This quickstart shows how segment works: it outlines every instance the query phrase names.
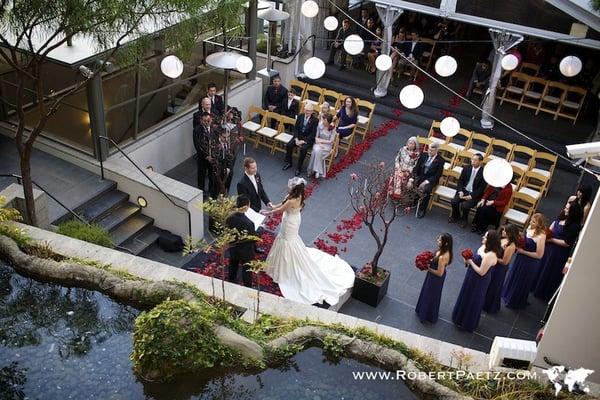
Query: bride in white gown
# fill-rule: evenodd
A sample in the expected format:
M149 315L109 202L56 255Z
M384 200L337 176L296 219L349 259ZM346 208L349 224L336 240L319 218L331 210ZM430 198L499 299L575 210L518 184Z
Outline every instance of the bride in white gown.
M312 304L326 302L330 305L337 304L342 294L353 286L355 274L349 264L337 256L333 256L314 248L307 248L298 234L301 221L301 210L304 204L304 189L306 182L303 178L293 178L288 181L289 193L281 204L274 205L272 211L265 213L270 214L283 212L282 220L279 233L276 238L266 260L267 266L265 271L279 286L284 297L301 303Z

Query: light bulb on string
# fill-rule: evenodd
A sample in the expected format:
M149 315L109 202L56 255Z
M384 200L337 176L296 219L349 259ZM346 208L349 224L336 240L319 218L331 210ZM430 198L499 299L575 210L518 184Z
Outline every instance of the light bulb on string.
M502 58L501 62L502 68L507 71L511 71L515 69L518 65L519 63L519 59L513 54L507 54Z
M483 176L486 183L493 187L498 188L502 188L512 181L513 174L513 170L511 165L506 159L497 158L488 162L485 166L483 172Z
M325 29L329 31L333 31L337 29L339 24L339 23L336 17L332 16L329 16L324 19L324 25Z
M385 54L381 54L376 58L375 63L376 68L381 71L386 71L390 69L392 65L392 61L390 56Z
M404 87L400 92L399 98L403 106L409 109L414 109L420 106L424 99L424 94L421 88L416 85L412 84Z
M239 72L244 74L248 73L252 70L253 66L253 62L251 58L246 56L241 56L237 59L236 64L236 68Z
M574 56L565 56L561 61L559 65L560 72L566 77L571 77L575 76L581 72L582 68L582 62L578 57Z
M160 66L161 72L166 76L170 78L175 79L182 75L184 67L183 63L177 56L173 55L169 55L162 59Z
M301 7L301 11L304 16L308 18L312 18L316 16L318 14L319 8L318 4L314 1L312 0L308 0L303 2Z
M324 62L320 58L316 57L311 57L305 61L303 68L305 75L311 79L319 79L324 75L326 67Z
M452 117L446 117L441 121L440 125L440 129L443 135L447 137L453 137L457 135L460 129L460 124L458 120L456 118Z
M436 73L442 77L448 77L452 75L456 72L457 68L457 62L452 56L444 55L446 56L439 57L436 61L435 65L435 69Z
M364 49L364 44L363 40L359 35L355 34L350 34L344 41L343 45L346 52L350 55L358 55Z

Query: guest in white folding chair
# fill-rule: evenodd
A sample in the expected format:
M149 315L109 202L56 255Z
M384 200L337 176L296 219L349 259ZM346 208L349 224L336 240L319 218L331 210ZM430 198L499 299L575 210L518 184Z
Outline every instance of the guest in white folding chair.
M483 166L482 168L483 156L477 152L471 159L471 165L464 167L461 172L457 187L457 191L451 202L452 207L452 211L448 221L450 223L460 221L460 228L466 228L468 221L469 210L478 203L482 196L486 186L483 176Z

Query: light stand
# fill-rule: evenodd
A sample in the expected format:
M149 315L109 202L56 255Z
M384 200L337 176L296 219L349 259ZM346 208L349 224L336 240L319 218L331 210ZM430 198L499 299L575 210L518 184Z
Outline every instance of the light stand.
M271 69L271 52L270 33L272 25L271 24L283 21L289 19L290 15L289 13L272 8L268 8L270 9L260 10L257 14L258 18L269 22L269 27L267 35L267 60L266 67L257 73L261 75L269 80L269 84L273 76L278 75L278 71Z

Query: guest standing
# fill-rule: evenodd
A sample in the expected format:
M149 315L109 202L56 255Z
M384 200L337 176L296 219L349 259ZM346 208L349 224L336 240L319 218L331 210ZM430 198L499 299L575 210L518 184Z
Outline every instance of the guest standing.
M477 204L476 212L472 222L472 232L483 233L488 226L491 225L498 226L501 217L511 199L513 190L510 182L503 188L495 188L489 185L486 188L481 199Z
M478 325L485 300L486 293L491 279L491 270L497 262L500 257L502 251L501 246L500 236L496 230L490 230L483 236L482 245L472 259L464 259L467 269L461 289L452 314L452 319L454 323L463 329L470 332L474 331Z
M358 107L355 99L349 96L345 98L343 107L341 107L336 116L334 120L339 120L338 124L337 131L341 139L348 137L353 133L357 122L358 114Z
M572 250L581 229L581 220L583 215L583 211L580 205L576 202L572 202L567 204L561 216L551 224L552 237L547 240L543 258L540 263L540 272L534 290L534 296L548 302L559 286L563 277L562 270Z
M299 176L301 172L304 160L309 149L311 149L315 141L318 121L313 115L313 105L309 103L304 107L304 114L300 115L296 120L293 137L286 145L286 153L282 169L285 170L289 169L292 165L292 154L295 146L299 148L299 154L298 163L295 175Z
M325 177L327 171L326 160L331 152L336 139L336 134L334 126L332 124L333 116L328 113L323 115L317 129L317 134L315 138L315 142L312 148L311 155L306 172L310 175L314 174L315 178Z
M438 247L431 265L427 271L415 310L421 322L427 321L433 323L437 321L439 312L439 308L443 286L446 274L446 268L452 261L452 236L448 233L444 233L437 238L437 243Z
M534 282L541 259L544 255L546 235L545 233L546 225L544 215L537 213L532 216L528 229L525 234L525 242L524 247L516 250L517 255L508 273L503 289L502 296L508 308L517 309L524 309L528 304L528 296Z
M509 224L500 228L502 251L503 249L502 257L492 269L490 284L487 291L483 309L488 313L495 313L500 310L502 289L508 268L508 266L516 250L517 243L520 235L518 227L512 224Z
M429 145L427 153L422 153L419 157L417 162L413 170L413 177L409 178L408 185L409 190L414 185L418 185L418 189L421 193L421 198L418 203L417 218L423 218L425 214L433 188L438 184L439 180L442 175L444 167L444 159L438 153L439 143L434 142Z
M392 178L393 182L390 188L390 195L392 199L399 199L402 193L402 186L410 177L419 157L419 152L417 139L413 136L408 139L405 146L402 146L398 152L395 159L394 174Z
M212 121L211 116L208 112L203 112L200 120L200 124L195 127L193 133L193 143L196 151L197 167L197 187L204 192L210 193L213 187L211 161L212 163L211 150L212 152L213 143L215 139L212 132ZM205 189L206 179L208 175L208 190Z
M212 152L212 167L213 183L211 193L211 198L217 198L219 195L228 196L229 190L231 185L233 174L233 168L235 164L236 154L234 143L231 143L230 135L230 131L219 126L216 130L218 131L218 136L217 140L213 141L214 145Z
M252 276L247 264L255 258L255 241L250 240L236 241L230 243L229 252L228 281L237 283L237 279L240 263L242 267L243 284L247 287L252 287ZM244 195L237 196L236 205L237 210L230 216L226 219L226 225L230 228L236 229L239 234L257 236L254 224L244 213L250 208L250 201L248 197Z
M207 93L206 97L208 97L211 103L211 109L216 116L222 116L224 112L224 105L223 98L217 94L217 88L215 83L209 83L207 86Z
M471 161L471 165L464 167L461 172L458 182L456 194L451 201L452 210L448 222L453 223L460 220L461 229L467 226L470 209L478 203L482 196L486 186L483 177L483 170L482 166L483 158L481 154L477 153L472 156Z
M262 180L260 176L257 172L257 164L255 160L249 156L244 159L244 174L240 181L237 184L237 189L238 195L246 195L250 200L250 206L254 211L259 212L261 209L261 201L269 207L273 207L262 185Z

